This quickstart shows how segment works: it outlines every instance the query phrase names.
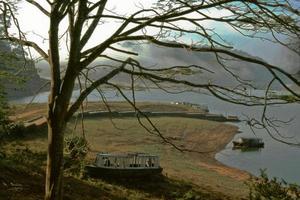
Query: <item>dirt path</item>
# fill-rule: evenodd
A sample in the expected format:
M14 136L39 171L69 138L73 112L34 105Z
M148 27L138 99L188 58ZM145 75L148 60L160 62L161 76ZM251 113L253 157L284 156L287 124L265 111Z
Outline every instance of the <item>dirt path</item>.
M40 116L45 115L46 111L46 109L42 108L41 109L37 109L29 110L24 112L18 113L14 115L9 117L10 120L17 121L24 121L29 120L38 116Z

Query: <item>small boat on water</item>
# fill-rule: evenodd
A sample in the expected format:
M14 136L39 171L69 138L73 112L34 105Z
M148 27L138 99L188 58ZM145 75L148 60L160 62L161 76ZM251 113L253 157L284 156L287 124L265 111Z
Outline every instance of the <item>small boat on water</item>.
M250 148L262 148L264 147L264 143L262 139L260 138L250 138L243 137L239 138L235 141L233 141L233 149Z
M101 153L97 153L96 158L94 163L85 167L85 171L88 176L97 178L122 177L141 177L160 175L163 169L159 166L159 156L142 153L125 153L119 154Z

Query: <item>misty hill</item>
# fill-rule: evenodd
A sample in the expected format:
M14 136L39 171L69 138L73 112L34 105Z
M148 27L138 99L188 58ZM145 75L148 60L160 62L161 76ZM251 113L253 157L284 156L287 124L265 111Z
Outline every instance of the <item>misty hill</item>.
M35 95L37 92L49 90L49 86L47 87L48 86L42 87L46 84L47 80L42 78L38 75L37 69L35 68L33 64L30 64L25 66L20 65L18 68L14 68L16 76L16 78L12 80L8 78L4 78L4 79L0 81L4 88L4 90L6 94L7 99L14 99L22 97ZM2 67L1 70L3 71L7 70ZM20 71L15 71L18 69Z
M182 65L183 66L196 64L211 71L209 72L204 70L200 73L186 76L175 77L179 79L185 79L201 84L209 82L226 86L233 87L240 84L224 67L219 64L215 54L212 53L194 52L184 49L163 48L152 44L139 44L132 42L124 42L120 48L125 49L139 53L138 57L132 56L136 59L145 67L152 68L158 68ZM250 80L255 87L259 89L265 89L268 82L273 78L266 69L259 65L241 61L227 60L223 62L231 72L237 74L243 80ZM109 67L103 67L92 73L92 77L95 78L101 76L109 71ZM130 80L130 76L123 74L114 79L119 83L129 84ZM252 56L245 52L238 50L232 50L234 52L247 57L251 57L260 60L260 58ZM120 64L105 60L107 61L100 61L95 64L103 64L119 66ZM279 85L274 84L272 89L280 89ZM120 57L120 55L110 55L113 56ZM227 56L219 54L223 57Z
M185 49L172 49L164 48L151 44L140 44L132 42L125 42L119 48L125 49L139 53L139 57L131 56L138 60L144 67L153 68L169 67L175 65L189 65L196 64L212 72L208 72L204 70L200 73L176 78L180 79L186 79L200 84L209 82L230 87L234 87L240 83L227 71L219 64L215 54L211 53L202 53L192 52ZM267 84L272 78L269 72L261 66L254 64L241 61L228 60L224 62L230 71L240 76L241 79L246 80L251 80L251 82L257 89L265 89ZM119 67L119 63L103 59L93 63L91 67L99 65L95 70L90 71L89 75L91 79L96 79L108 73L112 69L108 65ZM50 74L48 65L45 61L37 65L40 76L49 80ZM121 74L116 76L113 81L124 85L130 85L130 77L125 74ZM234 52L247 57L251 57L260 60L260 58L252 56L245 52L238 50L233 50ZM122 55L111 52L107 55L122 59ZM279 85L274 84L272 89L282 89Z
M7 98L10 99L26 96L34 95L42 85L44 85L46 81L39 77L39 76L32 60L28 58L22 47L4 40L0 40L0 94L4 93ZM2 31L0 26L0 33Z

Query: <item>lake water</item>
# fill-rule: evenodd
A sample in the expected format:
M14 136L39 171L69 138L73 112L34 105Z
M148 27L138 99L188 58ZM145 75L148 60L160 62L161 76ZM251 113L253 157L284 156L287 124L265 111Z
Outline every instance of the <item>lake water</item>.
M266 147L258 151L253 151L243 152L239 150L232 150L232 145L230 142L225 149L216 155L216 159L229 166L235 167L249 172L255 175L260 175L260 169L267 169L268 176L274 176L285 179L288 182L300 184L300 148L291 146L278 142L273 139L263 130L255 130L255 134L263 139ZM245 116L259 118L262 111L262 107L247 107L235 105L227 103L208 95L191 92L186 92L178 94L174 94L166 93L160 90L154 90L141 91L135 93L137 101L169 102L174 101L182 101L206 105L208 106L211 113L214 113L226 115L236 115L245 120ZM288 125L280 128L280 133L286 136L295 136L290 140L300 142L300 104L290 104L292 105L275 106L269 107L269 115L286 121L288 119L293 118L293 121ZM245 123L239 122L241 123L234 123L234 125L238 126L241 133L236 135L235 138L245 136L255 137L254 134ZM121 96L112 91L105 91L104 93L108 101L124 101ZM47 102L48 94L46 91L45 93L41 93L36 96L34 102ZM27 97L11 101L15 103L27 103L31 101L33 97ZM99 94L93 92L88 98L89 101L95 101L99 100ZM78 96L79 91L74 91L73 98ZM131 92L125 92L126 95L131 96Z

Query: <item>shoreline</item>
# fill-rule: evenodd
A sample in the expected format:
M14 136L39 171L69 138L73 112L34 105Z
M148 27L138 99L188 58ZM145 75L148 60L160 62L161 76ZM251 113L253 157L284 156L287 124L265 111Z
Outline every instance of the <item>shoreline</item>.
M239 129L239 127L235 124L228 124L226 125L231 125L237 128L233 134L229 137L228 138L228 142L221 146L220 147L219 151L215 152L213 160L214 159L216 163L216 168L212 167L221 174L228 175L238 180L244 181L250 178L251 174L248 172L244 170L230 166L227 165L216 159L216 155L225 149L228 144L232 141L237 134L240 134ZM210 167L209 165L208 167Z
M215 170L221 174L236 178L238 174L244 180L249 177L250 173L243 170L226 165L215 158L216 154L223 150L232 140L237 133L238 135L238 127L234 124L229 124L221 121L220 124L221 127L217 128L216 132L221 132L225 129L225 134L221 134L222 141L217 143L217 146L212 147L213 149L209 154L209 156L200 156L201 161L200 165L209 169ZM25 120L31 123L37 121L36 125L41 125L45 122L45 117L46 111L44 107L47 105L44 103L35 103L29 106L26 104L18 104L17 106L26 108L25 112L17 112L15 116L9 118L13 119L11 120L21 121ZM151 110L151 106L156 105L160 108L169 104L157 102L156 103L150 102L139 102L140 105L145 108L146 112L148 112ZM128 107L124 106L124 102L109 102L115 109L119 109L120 111L124 111L128 110ZM190 111L194 112L196 110L188 110L191 109L187 106L177 105L171 105L177 108L183 112ZM99 106L103 108L103 106L97 102L89 102L88 110L92 110ZM154 115L149 117L153 119L158 118L166 118L170 116ZM97 118L97 115L90 117L92 118ZM124 119L133 117L124 117ZM174 116L174 119L180 117ZM230 129L226 129L226 127L231 127ZM214 134L214 132L210 132L210 134ZM167 108L168 111L172 108ZM200 120L207 120L205 119L197 119ZM86 119L90 118L88 115ZM240 180L239 176L237 179ZM102 116L101 118L106 118Z
M219 143L219 144L215 150L208 155L210 156L206 157L207 156L200 157L200 160L199 165L208 169L211 170L215 171L221 175L224 175L235 179L239 181L244 181L250 178L251 174L249 172L230 166L227 165L221 162L216 159L216 154L220 152L225 149L226 146L232 141L236 134L239 134L237 125L231 124L227 124L222 122L219 128L220 132L222 130L226 131L222 134L223 140L223 141ZM230 129L226 128L226 126L232 127ZM199 160L199 156L197 156L198 158Z
M184 178L192 182L202 188L209 187L215 191L228 194L227 190L231 190L239 196L245 195L245 189L242 182L249 177L249 173L226 165L217 160L215 156L218 152L222 151L238 132L238 127L232 124L198 119L174 117L161 117L157 116L150 119L157 124L175 144L184 147L192 148L193 150L207 153L193 153L189 152L183 155L175 150L169 145L162 144L160 138L151 137L136 123L136 119L132 117L114 118L113 121L120 127L125 128L126 134L120 130L116 130L111 123L109 117L105 118L87 118L85 124L87 136L93 151L97 152L106 151L108 152L121 151L151 152L159 154L161 158L161 164L164 168L163 174L180 179ZM46 111L46 104L37 104L29 106L25 113L23 109L18 109L19 113L16 113L15 119L20 120L25 120L32 119L40 115L45 115ZM174 106L164 103L143 102L138 104L145 110L164 109L168 111L175 110L185 111L191 108L179 105ZM128 110L124 103L114 102L110 105L116 110ZM87 109L95 109L104 106L97 103L92 103ZM94 153L90 152L87 159L91 163L94 159ZM225 182L225 186L220 188L219 183L219 179ZM180 160L182 156L186 158L182 164ZM27 144L34 149L37 148L31 145L34 141ZM43 139L43 145L47 145L46 139ZM72 121L68 124L72 127ZM18 105L19 108L26 106ZM81 134L80 130L76 134ZM231 189L237 185L239 187ZM101 125L99 130L99 123Z
M239 134L238 130L236 130L236 132L230 137L228 137L228 143L224 144L221 149L214 154L214 158L213 158L215 162L215 166L209 166L211 165L206 166L206 167L214 170L223 175L227 175L238 180L243 181L244 181L250 178L251 174L248 172L244 170L230 166L227 165L216 159L216 155L225 149L228 144L232 141L235 136L235 135ZM236 125L232 125L234 126L238 128Z

